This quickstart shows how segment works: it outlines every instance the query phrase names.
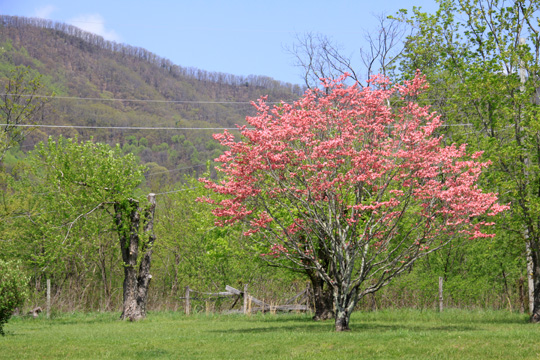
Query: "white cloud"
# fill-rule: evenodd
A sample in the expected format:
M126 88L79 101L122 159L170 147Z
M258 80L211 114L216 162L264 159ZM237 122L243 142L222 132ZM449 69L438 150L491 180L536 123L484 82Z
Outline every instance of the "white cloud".
M32 16L34 17L46 19L49 19L51 14L56 10L56 7L52 5L47 5L42 7L34 9L34 13Z
M121 37L113 30L107 30L105 27L105 22L103 17L99 14L84 14L71 19L66 22L87 31L101 36L107 40L119 42L121 41Z

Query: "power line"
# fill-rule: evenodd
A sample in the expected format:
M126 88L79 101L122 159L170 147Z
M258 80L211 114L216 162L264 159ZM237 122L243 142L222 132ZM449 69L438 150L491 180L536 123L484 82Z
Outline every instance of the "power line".
M0 124L0 126L23 127L31 128L29 127L42 128L59 128L82 129L94 129L123 130L166 130L189 131L207 130L214 131L221 131L226 130L237 131L241 131L241 129L237 127L232 128L218 127L209 128L199 127L149 127L127 126L96 126L74 125L61 125L39 124L31 125L33 124L7 124ZM467 127L474 126L473 124L465 123L461 123L459 124L442 124L438 127ZM242 130L257 130L254 128L246 128ZM476 132L484 132L481 130L475 131ZM505 128L512 127L510 126L506 126Z
M107 129L130 130L240 130L237 128L212 128L180 127L139 127L105 126L95 126L73 125L55 125L37 124L33 125L29 124L0 124L0 126L25 127L55 128L63 128L86 129Z

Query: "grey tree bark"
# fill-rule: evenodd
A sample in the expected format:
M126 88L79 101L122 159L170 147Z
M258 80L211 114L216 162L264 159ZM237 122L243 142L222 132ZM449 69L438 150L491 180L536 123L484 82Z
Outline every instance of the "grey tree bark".
M350 331L349 324L351 315L358 301L358 294L356 288L351 291L342 291L339 288L334 290L334 302L336 307L335 322L335 330L339 332L340 331Z
M123 298L123 302L122 313L120 319L125 320L136 321L146 317L146 305L149 285L152 277L150 273L152 249L155 239L155 235L153 229L153 222L156 203L155 198L155 194L149 194L148 198L149 202L148 206L141 209L137 200L129 199L123 204L118 203L114 205L115 211L115 221L120 241L120 245L124 267ZM142 242L141 251L143 255L137 270L140 243ZM142 233L139 231L142 224L143 229Z

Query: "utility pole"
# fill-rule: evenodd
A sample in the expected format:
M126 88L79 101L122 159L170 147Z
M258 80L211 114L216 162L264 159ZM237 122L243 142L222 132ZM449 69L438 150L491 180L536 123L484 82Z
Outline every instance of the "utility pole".
M439 277L439 312L443 312L443 277Z

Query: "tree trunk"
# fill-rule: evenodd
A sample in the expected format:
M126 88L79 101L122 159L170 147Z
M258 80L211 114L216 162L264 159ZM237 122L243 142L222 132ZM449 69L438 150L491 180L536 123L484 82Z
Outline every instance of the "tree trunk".
M334 308L333 290L324 280L317 271L305 269L311 281L313 289L313 301L315 308L315 313L313 320L317 321L330 319L335 317ZM327 254L323 250L325 246L323 241L319 240L320 242L317 254L321 264L324 268L328 272L330 260Z
M314 308L315 313L312 319L316 321L322 320L326 320L334 318L333 303L333 294L332 289L325 288L325 282L319 277L316 274L308 273L310 278L313 290L313 301L315 309Z
M348 331L350 331L349 324L350 317L350 313L345 310L343 311L337 311L336 317L335 320L335 328L337 332Z
M537 244L531 244L531 254L532 266L533 290L533 309L531 313L530 320L531 322L536 323L540 322L540 261L539 254L538 250Z
M335 315L335 329L337 332L346 331L350 331L349 325L350 317L352 313L357 302L357 292L355 288L348 293L343 293L341 289L334 289L334 302L336 314Z
M126 204L115 203L115 220L120 240L120 244L124 268L123 297L123 307L121 317L122 320L128 319L134 321L144 318L146 315L146 306L149 283L152 277L150 273L152 246L155 240L155 236L153 230L153 222L155 207L155 194L149 194L148 198L150 205L144 210L143 217L143 235L145 238L141 248L143 255L138 271L136 267L138 258L139 245L141 241L139 231L141 220L141 209L137 200L129 199Z

